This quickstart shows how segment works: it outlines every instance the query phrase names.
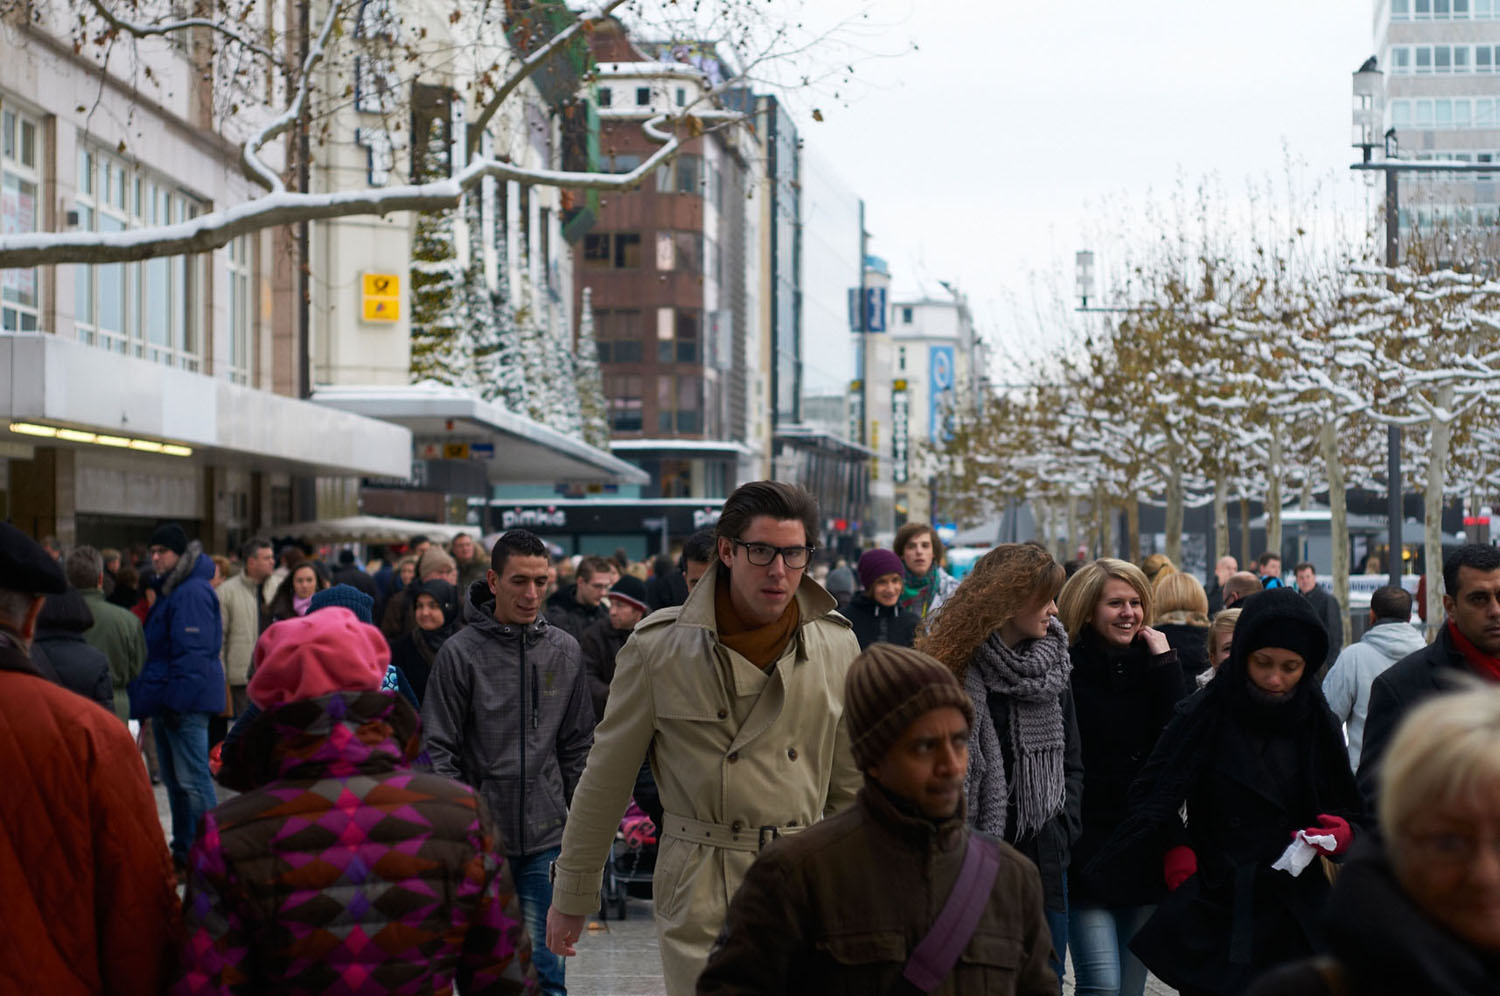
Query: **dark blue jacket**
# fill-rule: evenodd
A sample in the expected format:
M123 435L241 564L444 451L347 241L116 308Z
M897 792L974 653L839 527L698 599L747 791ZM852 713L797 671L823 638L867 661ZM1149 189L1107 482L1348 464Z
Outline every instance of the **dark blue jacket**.
M142 673L128 686L132 718L148 718L164 711L220 713L225 707L224 671L221 663L222 627L218 598L211 585L215 565L194 540L175 569L154 583L160 593L144 625L148 654Z

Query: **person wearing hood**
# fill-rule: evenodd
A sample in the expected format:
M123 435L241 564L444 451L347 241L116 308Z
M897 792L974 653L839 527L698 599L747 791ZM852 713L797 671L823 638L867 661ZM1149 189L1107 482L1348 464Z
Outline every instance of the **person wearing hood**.
M386 603L380 625L383 634L389 639L398 638L410 632L415 625L414 614L415 584L433 579L442 580L460 590L458 565L444 550L436 546L428 546L417 560L414 576L396 593Z
M216 798L209 766L208 722L223 710L226 698L225 673L221 664L222 624L218 599L211 584L215 565L197 540L190 541L181 526L171 522L156 529L149 542L156 597L144 625L148 657L141 674L128 685L132 719L151 719L158 760L171 808L171 850L176 864L183 864L204 813L215 805Z
M1359 641L1344 649L1323 679L1323 692L1333 713L1345 726L1351 768L1357 771L1361 757L1364 729L1373 684L1378 677L1397 662L1426 648L1426 642L1417 628L1410 623L1412 596L1403 589L1395 586L1385 586L1371 593L1368 628Z
M101 651L89 645L84 635L94 624L94 617L82 594L70 587L66 592L48 595L36 623L37 627L33 645L42 649L62 686L97 703L113 713L114 699L109 660Z
M968 819L979 830L1005 840L1038 865L1053 952L1052 965L1061 990L1068 940L1067 878L1072 848L1080 833L1084 770L1072 690L1068 634L1058 618L1057 598L1064 585L1065 571L1039 543L1000 544L982 557L915 646L952 669L975 704L976 719L969 746Z
M609 617L586 628L579 641L582 658L587 673L596 724L603 717L611 683L615 672L617 655L636 627L649 613L645 583L626 574L610 589L606 597Z
M410 683L419 706L425 695L427 682L437 653L444 643L455 631L458 612L457 591L452 583L436 578L415 584L408 593L413 602L414 625L407 634L389 641L392 664L400 669Z
M955 676L937 660L908 648L877 644L861 654L849 669L844 698L854 758L865 776L854 805L763 851L733 898L722 934L697 985L697 996L922 992L1055 995L1059 980L1049 965L1051 947L1037 868L1009 846L966 825L963 789L974 706ZM934 950L922 966L931 973L914 990L907 951ZM948 928L949 909L960 899L974 910L968 921ZM941 930L942 955L924 938Z
M836 600L838 609L842 614L846 611L856 592L856 573L845 564L841 563L830 571L824 582L825 588Z
M1238 996L1267 968L1321 951L1326 940L1321 919L1330 881L1315 856L1343 856L1359 832L1364 806L1349 766L1338 724L1312 675L1325 654L1327 637L1322 621L1299 593L1285 587L1266 590L1247 600L1236 625L1230 657L1212 683L1182 701L1130 791L1125 817L1087 870L1101 879L1132 876L1140 866L1159 867L1169 893L1129 945L1152 973L1185 995Z
M446 641L435 656L422 705L422 735L434 772L471 785L486 802L498 823L502 849L514 872L542 993L553 996L565 993L564 963L545 947L545 918L552 899L551 866L558 853L571 802L593 742L594 715L577 640L540 616L549 565L546 546L538 536L518 528L502 534L493 546L487 582L472 584L464 597L465 628Z
M922 619L913 613L902 609L900 604L904 580L904 564L894 552L882 548L865 551L858 563L859 578L863 590L839 609L850 621L862 652L874 643L889 643L909 648L913 643Z
M239 992L449 992L497 994L525 992L527 960L510 871L497 853L488 807L469 786L412 767L420 748L419 719L406 699L381 687L388 672L388 649L378 630L336 604L270 626L257 643L248 695L260 713L221 772L244 792L207 813L188 863L184 915L188 932L174 996Z
M1140 996L1145 987L1146 969L1127 945L1167 889L1152 866L1110 879L1089 875L1087 864L1128 811L1126 801L1132 784L1173 713L1175 705L1192 688L1165 633L1154 628L1156 594L1143 571L1123 560L1101 558L1084 567L1068 580L1058 598L1059 618L1070 637L1071 684L1082 750L1084 783L1081 801L1082 833L1073 846L1069 886L1069 940L1079 993ZM1184 578L1207 606L1197 579L1161 567L1157 584L1169 587L1175 578Z
M1500 689L1479 687L1437 697L1414 709L1400 724L1385 760L1379 809L1385 844L1370 837L1354 845L1333 886L1324 918L1328 955L1276 968L1252 986L1252 996L1488 996L1500 991Z

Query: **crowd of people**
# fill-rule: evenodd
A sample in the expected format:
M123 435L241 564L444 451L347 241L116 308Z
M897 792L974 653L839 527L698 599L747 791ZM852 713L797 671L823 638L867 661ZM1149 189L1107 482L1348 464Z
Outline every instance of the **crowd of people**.
M1246 572L1221 558L1207 587L1163 557L1059 562L1037 542L996 545L960 580L947 573L937 531L915 522L848 564L821 555L817 503L797 486L764 480L735 490L715 527L686 539L677 558L561 557L534 533L511 529L485 548L464 534L444 548L418 536L378 561L256 540L218 559L176 524L161 525L141 552L47 547L0 523L0 758L18 778L3 796L0 889L13 902L0 979L39 992L566 992L566 964L600 906L605 866L632 801L646 812L658 842L652 900L667 993L973 992L1059 994L1070 959L1077 993L1140 996L1150 972L1183 994L1500 992L1500 548L1463 545L1443 565L1445 618L1428 644L1400 587L1375 592L1362 638L1346 647L1343 611L1303 563L1287 583L1272 553ZM159 830L149 779L164 783L171 832Z

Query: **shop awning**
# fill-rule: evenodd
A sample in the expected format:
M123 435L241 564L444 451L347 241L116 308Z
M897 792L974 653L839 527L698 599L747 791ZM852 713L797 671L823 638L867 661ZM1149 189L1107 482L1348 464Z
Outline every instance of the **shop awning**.
M313 544L351 543L404 543L414 535L424 535L434 542L446 544L461 532L477 537L479 531L477 527L426 522L405 519L368 516L355 516L269 527L266 531L270 536L289 537Z
M319 388L312 397L317 404L401 425L410 431L417 456L429 451L441 458L478 460L485 463L487 478L491 484L553 483L557 482L647 484L650 478L636 466L579 440L461 389L430 383L411 385L344 386Z

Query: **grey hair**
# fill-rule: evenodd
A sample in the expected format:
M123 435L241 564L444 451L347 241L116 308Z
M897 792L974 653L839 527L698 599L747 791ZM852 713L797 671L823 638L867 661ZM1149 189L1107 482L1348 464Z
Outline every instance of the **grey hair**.
M81 545L74 548L66 557L64 567L68 584L75 589L90 589L98 586L103 570L103 556L96 548L86 545Z

